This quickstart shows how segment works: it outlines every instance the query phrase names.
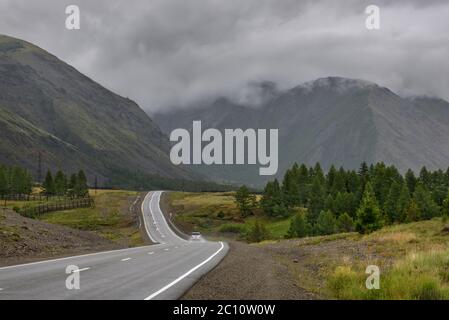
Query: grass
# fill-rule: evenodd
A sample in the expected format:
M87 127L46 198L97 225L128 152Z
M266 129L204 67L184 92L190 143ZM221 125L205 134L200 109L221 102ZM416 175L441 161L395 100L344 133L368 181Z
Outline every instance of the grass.
M365 286L366 274L359 268L353 268L349 266L339 267L330 275L328 285L335 298L342 299L368 299L419 300L438 300L449 299L449 249L441 250L413 253L395 262L391 269L381 278L380 286L380 290L367 290Z
M262 249L266 246L270 246L271 250L280 249L273 258L282 263L296 276L299 286L322 297L332 299L432 299L449 299L449 232L443 232L444 223L441 218L425 221L388 226L368 235L361 235L357 233L344 233L288 240L283 240L290 224L289 219L272 219L258 214L242 219L234 202L232 193L188 193L174 192L167 195L175 216L175 222L179 225L211 235L231 236L242 236L256 219L262 220L271 234L271 240L256 244ZM371 265L379 266L380 272L380 289L367 290L366 285L367 276L366 268Z
M42 215L39 219L46 222L65 226L81 230L90 231L110 240L116 242L124 243L129 246L134 246L143 245L144 242L140 235L135 219L129 212L129 206L138 194L137 192L117 190L97 190L96 194L91 190L90 192L95 202L95 208L82 208L70 210L52 212Z
M422 299L449 299L449 234L442 231L444 226L441 218L436 218L432 220L389 226L368 235L360 235L356 233L348 233L292 240L289 250L295 254L301 253L301 257L295 264L286 256L278 257L296 276L300 286L323 297L333 299L390 299L399 300ZM380 289L367 290L365 282L368 276L365 269L371 265L379 266L380 272ZM279 242L285 245L290 242Z
M226 236L232 234L239 236L243 236L256 219L261 220L266 226L270 233L272 239L282 239L287 232L290 225L290 219L275 219L262 216L256 211L256 216L250 216L246 218L242 218L234 201L233 192L204 193L194 193L172 192L168 194L168 200L172 209L175 214L175 223L187 231L197 230L205 234Z
M38 200L34 201L23 201L9 200L3 201L5 200L0 200L0 207L5 207L9 209L20 209L28 207L35 207L42 204L50 204L57 203L66 199L65 197L60 197L54 196L50 197L48 201L45 199L45 195L41 201ZM42 188L38 187L33 187L31 195L36 195L37 197L41 191L42 193ZM97 190L98 195L102 192L114 192L114 190ZM93 196L95 192L94 190L89 190L89 195Z
M37 206L41 204L51 204L59 201L58 200L57 198L52 198L51 200L47 201L44 200L40 201L23 201L7 200L6 203L6 207L4 201L0 200L1 206L1 207L5 207L9 209L21 209L27 207L33 207Z

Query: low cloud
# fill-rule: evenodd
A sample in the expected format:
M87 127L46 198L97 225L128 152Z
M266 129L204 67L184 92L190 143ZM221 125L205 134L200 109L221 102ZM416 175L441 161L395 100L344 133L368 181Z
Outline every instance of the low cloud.
M404 95L427 94L449 99L449 19L449 1L362 1L358 0L336 1L327 0L313 1L285 0L144 0L56 1L0 0L0 32L33 42L54 54L105 86L122 95L132 98L148 111L158 111L173 107L183 107L221 95L229 96L237 101L257 105L259 99L265 99L254 94L254 83L272 81L283 89L317 78L332 75L370 80ZM70 4L79 5L81 12L81 31L69 31L64 28L65 7ZM376 3L381 9L381 30L371 32L365 28L365 6Z

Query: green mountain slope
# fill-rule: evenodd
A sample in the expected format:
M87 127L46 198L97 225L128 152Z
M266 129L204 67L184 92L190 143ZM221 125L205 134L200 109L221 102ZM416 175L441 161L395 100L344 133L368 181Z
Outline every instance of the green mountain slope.
M43 170L60 168L70 172L83 168L92 180L95 174L101 183L107 183L113 180L126 181L131 174L148 174L177 179L188 179L196 177L182 168L171 165L168 155L168 139L159 128L135 102L117 95L98 84L49 53L27 42L0 35L0 163L24 165L35 173L37 169L38 156L41 152Z

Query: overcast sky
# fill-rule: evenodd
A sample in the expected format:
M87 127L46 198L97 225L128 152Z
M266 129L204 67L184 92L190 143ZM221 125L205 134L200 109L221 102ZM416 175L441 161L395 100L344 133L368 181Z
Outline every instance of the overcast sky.
M139 103L144 110L155 111L174 106L185 106L206 98L224 95L240 99L246 96L246 83L267 80L277 82L281 88L289 88L306 81L331 75L366 79L387 87L403 95L434 95L449 99L449 1L397 0L393 1L335 0L323 1L287 0L73 0L0 0L0 33L25 39L47 50L108 88ZM70 4L79 5L81 12L81 30L69 31L65 29L65 7ZM377 4L381 11L381 30L370 31L365 28L365 7L370 4Z

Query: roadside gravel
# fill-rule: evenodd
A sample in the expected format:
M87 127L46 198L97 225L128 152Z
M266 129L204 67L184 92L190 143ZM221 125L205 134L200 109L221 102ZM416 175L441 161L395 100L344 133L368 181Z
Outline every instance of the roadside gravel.
M93 233L69 228L23 217L11 210L0 209L0 266L12 265L52 258L95 252L120 248L120 246Z
M193 286L182 298L187 300L194 299L225 299L238 300L253 299L262 300L271 299L275 300L286 299L302 300L309 299L317 299L317 297L298 286L295 277L283 263L281 263L273 252L262 247L235 241L229 242L230 250L228 254L221 263Z

